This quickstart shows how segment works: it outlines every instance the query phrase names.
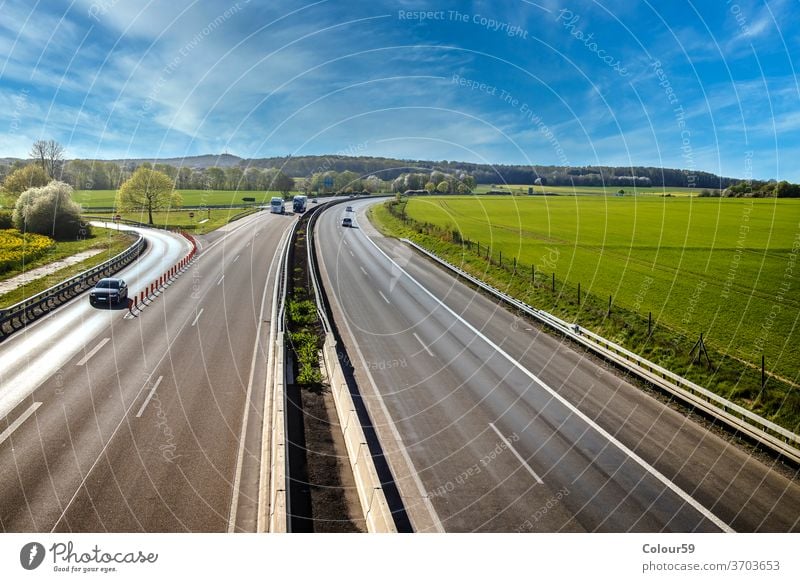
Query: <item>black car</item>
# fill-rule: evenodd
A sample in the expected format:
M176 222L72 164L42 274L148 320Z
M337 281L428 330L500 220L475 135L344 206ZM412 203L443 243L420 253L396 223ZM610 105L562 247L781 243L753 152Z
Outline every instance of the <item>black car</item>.
M89 298L91 305L118 305L128 300L128 288L124 280L117 278L104 278L99 281L89 294Z

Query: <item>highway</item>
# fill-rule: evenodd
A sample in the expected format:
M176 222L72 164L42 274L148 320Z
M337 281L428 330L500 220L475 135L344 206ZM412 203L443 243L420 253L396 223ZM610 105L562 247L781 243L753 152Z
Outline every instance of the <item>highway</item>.
M84 294L0 344L0 528L5 532L34 531L116 532L255 531L262 446L262 425L273 284L279 250L295 217L260 212L199 238L199 255L189 268L135 318L123 310L91 308ZM189 248L181 237L147 229L148 253L121 274L134 294L184 256Z
M603 363L515 315L494 300L479 293L393 239L383 237L372 228L363 212L370 202L355 201L356 228L341 228L342 206L324 212L317 224L318 258L336 321L361 391L413 525L417 531L678 532L759 531L800 531L800 485L689 417L654 398Z

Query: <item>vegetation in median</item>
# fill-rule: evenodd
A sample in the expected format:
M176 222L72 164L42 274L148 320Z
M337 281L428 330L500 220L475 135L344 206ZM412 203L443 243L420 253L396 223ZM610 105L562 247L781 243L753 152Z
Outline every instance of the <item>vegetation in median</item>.
M348 464L343 459L344 444L337 432L341 430L335 419L336 414L330 387L322 383L320 364L320 352L323 336L312 289L306 251L308 214L300 220L290 245L286 316L287 340L294 356L295 383L287 385L287 426L292 505L292 530L300 532L349 532L360 531L353 519L354 509L347 493L354 485Z
M297 383L305 385L318 384L322 380L320 371L319 362L320 336L316 328L318 323L315 303L309 300L296 300L290 299L287 303L287 312L289 327L289 340L296 355L298 371L296 379Z
M619 243L613 236L624 228L617 217L608 224L605 211L593 214L603 234L600 241L577 240L577 231L568 236L554 208L540 207L549 228L540 233L525 214L505 200L507 215L515 217L511 225L491 205L471 199L472 209L452 205L454 198L447 198L437 211L435 199L393 201L373 207L369 217L386 235L409 238L492 285L529 304L586 327L671 370L796 432L800 427L800 392L796 384L798 366L790 363L783 368L787 375L770 374L762 388L760 361L730 353L732 342L706 337L711 363L697 361L693 349L701 331L707 331L706 318L713 317L715 334L730 325L731 333L741 332L743 327L751 324L751 343L761 337L763 320L745 321L730 296L718 306L708 306L710 294L703 294L704 286L724 284L728 265L722 260L722 275L716 274L716 281L703 284L691 279L702 264L692 257L671 256L668 248L642 248ZM662 262L675 258L685 268L670 278L666 293L676 295L658 309L649 309L660 290L659 275L663 276ZM796 314L796 297L787 295L781 301L782 309ZM795 349L776 352L773 362L798 356ZM644 255L647 269L634 284L629 274L641 266ZM750 276L746 257L739 259L742 278ZM587 273L579 299L577 273ZM788 341L793 335L790 328L780 342ZM691 255L696 248L689 244L683 252ZM580 217L591 223L591 210ZM656 261L653 255L659 251L667 256ZM686 323L699 322L692 333ZM789 261L794 255L783 253L782 260ZM640 222L645 219L639 207L637 217ZM577 213L572 199L573 225ZM782 255L770 247L769 256ZM611 256L604 261L603 246ZM781 316L791 326L793 317ZM676 296L686 287L688 296ZM617 256L624 245L626 256Z

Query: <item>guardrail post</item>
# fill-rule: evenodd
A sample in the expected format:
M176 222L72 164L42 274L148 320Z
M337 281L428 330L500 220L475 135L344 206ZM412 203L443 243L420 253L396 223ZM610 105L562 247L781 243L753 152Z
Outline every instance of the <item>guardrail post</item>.
M578 282L577 293L577 304L580 305L581 299L581 286L580 282Z
M652 332L652 311L649 311L648 320L648 336L650 336Z
M613 296L609 295L608 310L607 314L610 318L611 315L612 305L612 297Z
M552 276L552 292L555 293L555 274L553 271Z

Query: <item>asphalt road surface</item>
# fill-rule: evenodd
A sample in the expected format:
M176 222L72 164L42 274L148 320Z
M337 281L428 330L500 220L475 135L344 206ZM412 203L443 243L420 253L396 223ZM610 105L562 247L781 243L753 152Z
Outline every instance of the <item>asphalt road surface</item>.
M192 266L134 319L124 310L91 308L86 295L78 298L0 344L0 530L5 531L159 531L254 531L256 526L267 348L277 252L295 218L260 212L199 239L200 251ZM181 237L147 229L148 252L140 261L120 274L135 293L185 255L189 247Z
M379 236L362 213L369 202L355 202L356 228L342 228L343 207L331 208L318 220L318 250L325 285L359 384L415 529L422 531L571 531L636 532L800 531L800 486L682 413L673 410L559 337L550 335L457 280L398 241Z

